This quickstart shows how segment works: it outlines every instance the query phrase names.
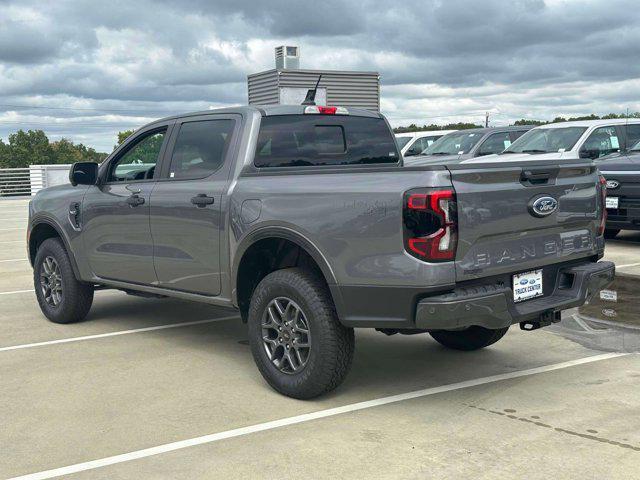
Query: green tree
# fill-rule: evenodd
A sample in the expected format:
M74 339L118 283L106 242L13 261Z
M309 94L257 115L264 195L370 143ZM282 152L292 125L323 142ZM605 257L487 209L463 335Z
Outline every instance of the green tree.
M429 125L426 124L420 127L415 124L411 124L407 127L401 126L393 129L394 133L399 133L414 132L423 131L446 130L458 130L476 128L482 128L482 125L478 125L473 123L465 122L460 122L456 123L451 123L444 125L429 124Z
M119 146L130 136L136 131L132 129L128 130L118 132L117 137L117 143L114 147L114 150Z
M38 164L67 164L79 161L92 161L101 162L108 154L99 152L82 144L76 144L65 138L55 142L50 142L43 130L32 130L26 131L20 130L9 135L8 143L0 142L0 168L22 168Z
M523 118L514 122L513 125L517 126L528 125L532 125L537 126L546 124L549 122L539 120L527 119Z
M84 160L77 146L70 141L64 138L61 139L61 140L51 143L51 147L54 158L54 163L61 164L69 164Z
M54 155L48 139L42 130L28 130L27 132L20 130L17 132L9 135L9 142L6 156L3 157L2 163L5 168L15 168L26 167L33 164L52 164Z

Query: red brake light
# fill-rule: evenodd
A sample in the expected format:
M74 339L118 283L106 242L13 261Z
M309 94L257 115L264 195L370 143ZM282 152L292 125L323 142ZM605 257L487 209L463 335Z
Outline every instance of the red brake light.
M457 225L455 195L454 190L437 190L425 192L409 192L406 197L404 220L405 248L411 255L426 261L445 261L454 259L457 243Z
M347 115L349 114L348 110L344 107L328 106L322 106L313 105L305 107L304 114L313 114L336 115Z
M601 213L600 224L598 230L598 236L602 236L605 231L607 218L606 199L607 192L606 181L605 177L600 174L599 179L600 195L601 209Z
M332 115L336 113L337 107L333 106L319 106L319 113L322 114L330 114Z

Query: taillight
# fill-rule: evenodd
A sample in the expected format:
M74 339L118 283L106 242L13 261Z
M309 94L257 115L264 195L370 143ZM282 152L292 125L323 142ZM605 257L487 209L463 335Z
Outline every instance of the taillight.
M444 190L413 190L405 193L403 219L405 248L408 253L417 258L428 262L448 261L454 259L457 243L457 212L455 192L449 188Z
M304 114L313 114L336 115L348 115L348 111L345 107L327 106L320 106L313 105L305 107Z
M598 236L603 235L605 231L607 218L606 199L607 192L606 179L600 174L599 178L600 196L599 194L601 211L600 224L598 230Z

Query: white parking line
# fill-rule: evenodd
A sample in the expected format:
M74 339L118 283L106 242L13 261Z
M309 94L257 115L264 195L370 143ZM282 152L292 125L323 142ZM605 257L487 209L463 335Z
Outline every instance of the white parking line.
M18 230L22 230L26 227L22 227L18 228L4 228L0 229L0 231L11 231Z
M240 318L237 315L203 320L163 325L126 330L78 337L73 337L41 342L3 347L0 347L0 352L11 351L30 348L83 341L137 333L176 328L203 324L234 319Z
M95 469L174 451L194 446L216 442L222 440L274 429L370 408L461 389L532 375L629 355L628 353L608 353L555 364L465 381L361 402L253 425L161 445L118 455L25 475L13 478L8 480L43 480Z
M0 244L13 243L25 243L25 240L14 240L10 241L0 241Z
M616 269L625 268L627 267L640 266L640 262L636 263L626 264L620 265L616 265Z
M10 295L15 294L28 293L35 292L35 290L33 289L27 289L25 290L21 290L4 292L0 292L0 295Z
M0 260L0 263L7 262L15 262L22 261L26 261L29 259L23 258L20 258L16 259L12 259Z
M0 295L8 295L15 294L26 293L35 292L35 290L33 289L29 289L27 290L10 291L6 292L0 292Z

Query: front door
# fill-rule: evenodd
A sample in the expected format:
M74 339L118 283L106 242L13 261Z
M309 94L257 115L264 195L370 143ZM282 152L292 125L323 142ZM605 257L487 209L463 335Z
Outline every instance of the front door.
M208 115L186 119L176 124L162 170L162 176L151 194L151 232L154 242L154 263L159 286L172 289L214 296L220 294L220 246L221 230L225 227L222 204L228 183L232 152L235 143L234 132L240 117L225 115Z
M101 278L149 285L157 282L153 264L153 245L149 223L150 201L152 191L155 185L156 165L163 151L167 138L168 125L163 125L137 134L123 145L115 156L101 169L99 185L89 188L84 198L81 213L84 243L90 266L95 275Z

